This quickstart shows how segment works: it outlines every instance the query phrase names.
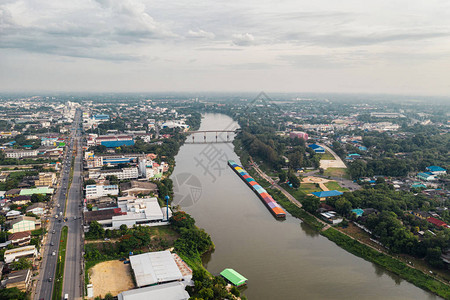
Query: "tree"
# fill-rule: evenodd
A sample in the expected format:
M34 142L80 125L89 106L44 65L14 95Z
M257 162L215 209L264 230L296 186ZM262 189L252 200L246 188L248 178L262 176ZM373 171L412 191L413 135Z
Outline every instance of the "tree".
M92 221L89 226L89 231L88 233L91 238L102 238L104 235L104 228L96 221Z
M280 171L282 172L279 172L279 179L281 183L287 182L286 181L287 177L285 172L284 171Z
M316 197L308 196L307 196L303 198L302 203L304 209L309 212L314 213L316 212L320 205L320 199Z
M347 215L349 214L352 207L352 204L346 199L342 197L336 201L335 206L337 211L342 215Z
M32 267L32 263L27 259L23 257L22 257L17 261L12 262L11 265L14 270L22 270L29 269Z
M296 189L300 187L300 181L296 175L291 171L288 174L288 178L290 183L292 184L293 188L297 188Z
M127 225L123 224L121 225L119 226L121 227L119 227L122 234L123 235L127 233L128 229Z
M19 290L18 288L14 287L15 288L0 289L0 299L8 299L21 300L25 300L27 299L27 295L26 293Z

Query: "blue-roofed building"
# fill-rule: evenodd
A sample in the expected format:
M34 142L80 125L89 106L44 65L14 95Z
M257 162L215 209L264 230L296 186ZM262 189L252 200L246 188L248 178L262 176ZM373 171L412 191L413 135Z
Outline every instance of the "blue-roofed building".
M108 121L110 119L109 115L105 114L97 114L93 116L93 119L97 121L101 120L104 121Z
M415 189L416 188L427 188L425 187L427 186L422 183L413 183L411 186L411 188Z
M437 166L430 166L426 168L426 169L434 175L443 175L447 174L447 170L441 167Z
M359 146L358 149L361 151L367 151L367 147L363 146Z
M101 143L100 144L107 147L108 148L113 148L123 146L130 146L134 145L134 140L117 140L115 141L101 141Z
M316 144L312 144L308 146L309 148L313 149L315 153L325 153L325 149L322 147Z
M324 198L336 196L339 196L343 194L342 192L335 190L331 190L329 191L313 192L312 194L317 197L320 198Z

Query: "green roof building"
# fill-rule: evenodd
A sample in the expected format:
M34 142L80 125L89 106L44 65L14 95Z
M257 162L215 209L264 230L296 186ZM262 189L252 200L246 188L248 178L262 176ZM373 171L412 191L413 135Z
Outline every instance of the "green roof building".
M240 286L246 284L247 278L246 278L237 272L233 269L228 268L228 269L223 270L220 274L222 276L228 281L232 283L232 284L236 286Z
M24 189L21 190L19 195L25 195L42 194L53 194L54 190L54 189L46 187L40 187L36 188Z

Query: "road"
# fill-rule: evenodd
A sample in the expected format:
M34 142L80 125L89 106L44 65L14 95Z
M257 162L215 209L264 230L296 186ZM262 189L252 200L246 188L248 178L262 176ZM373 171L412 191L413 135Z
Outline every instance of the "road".
M69 185L70 173L72 158L72 153L75 141L79 139L80 131L78 129L80 125L81 111L78 111L75 118L71 134L70 143L63 160L61 180L53 201L53 205L49 219L48 232L48 236L41 250L43 257L35 292L34 299L43 299L48 300L52 299L53 287L57 261L59 254L59 244L62 226L68 225L69 229L69 238L74 237L70 233L77 231L72 228L77 227L80 232L81 227L79 218L77 221L69 219L65 223L59 213L64 214L64 209L66 205L66 196ZM76 193L72 192L74 188L73 183L70 189L67 211L71 216L77 214L71 202L75 202ZM68 244L67 249L72 250L67 252L66 257L67 261L67 255L71 253L78 248L70 249ZM81 158L81 154L79 150L77 157L79 162ZM79 260L78 270L80 270L81 261ZM78 198L78 203L81 203L81 198ZM80 183L80 179L78 176L78 186ZM77 283L74 277L72 282ZM80 276L78 276L78 283L80 280ZM54 217L58 214L58 218ZM78 209L79 215L81 214Z

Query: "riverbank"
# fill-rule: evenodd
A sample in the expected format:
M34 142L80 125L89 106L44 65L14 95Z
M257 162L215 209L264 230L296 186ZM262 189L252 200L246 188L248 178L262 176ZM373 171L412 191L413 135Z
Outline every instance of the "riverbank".
M268 176L264 174L261 170L257 171L246 166L250 173L271 195L281 206L293 216L302 220L316 230L322 235L343 249L357 256L374 263L410 282L418 287L431 292L445 299L450 299L450 286L426 274L419 270L414 268L391 256L366 245L363 243L327 225L324 227L323 221L310 214L290 201L281 191L273 188L274 182L267 181ZM247 162L251 158L247 155ZM260 176L261 171L265 176Z

